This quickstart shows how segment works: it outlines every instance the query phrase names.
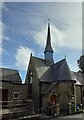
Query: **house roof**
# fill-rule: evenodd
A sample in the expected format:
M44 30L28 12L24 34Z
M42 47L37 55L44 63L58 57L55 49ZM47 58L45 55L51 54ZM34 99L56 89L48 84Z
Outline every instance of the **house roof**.
M40 58L34 57L32 56L32 60L34 65L34 67L36 71L39 79L41 80L41 78L43 78L43 80L45 80L46 81L45 78L48 78L48 76L49 74L48 73L50 73L46 71L49 69L49 66L46 66L45 61L44 59L40 59ZM46 77L45 77L45 73L46 73ZM48 75L47 75L48 74Z
M57 83L58 82L53 82L55 83L50 84L50 86L44 90L40 92L42 93L40 94L46 94L52 90L55 86Z
M0 81L9 81L13 83L21 83L22 81L20 76L18 70L16 70L5 68L0 68Z
M39 58L32 56L32 60L34 64L35 68L44 67L46 66L45 61L45 59Z
M57 81L66 80L74 80L71 75L71 72L69 67L66 61L66 59L63 59L50 67L52 67L52 77L53 81Z
M75 72L71 71L71 72L73 79L77 80L76 81L76 84L79 85L84 85L84 74L80 72Z
M65 80L63 81L68 80L70 82L72 79L73 81L71 82L75 82L75 79L72 78L71 72L67 63L65 59L62 60L50 66L46 66L45 61L44 59L37 58L32 56L33 61L35 70L36 70L38 77L38 78L40 81L41 82L59 82Z

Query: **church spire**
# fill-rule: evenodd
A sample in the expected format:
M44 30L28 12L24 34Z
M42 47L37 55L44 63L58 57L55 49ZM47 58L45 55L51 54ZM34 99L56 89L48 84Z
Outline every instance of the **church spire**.
M48 27L47 40L46 45L44 53L48 51L53 53L53 50L51 45L51 41L50 28L50 22L48 22ZM48 19L49 21L51 20L49 19Z
M44 52L45 57L46 65L50 65L54 63L53 58L53 50L51 45L51 41L50 28L50 22L48 22L48 26L47 39L46 46ZM49 21L50 21L50 20L49 19Z

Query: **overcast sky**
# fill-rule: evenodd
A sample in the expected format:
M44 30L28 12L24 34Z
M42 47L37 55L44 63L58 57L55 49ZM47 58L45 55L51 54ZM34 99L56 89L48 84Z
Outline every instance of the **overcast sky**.
M25 77L25 76L28 65L31 51L33 55L39 57L44 58L44 48L45 48L47 32L48 18L50 18L51 36L52 48L53 46L54 52L54 61L57 62L65 57L65 53L66 54L66 58L71 70L76 71L78 71L77 61L79 58L82 52L82 3L80 2L49 2L42 3L40 2L32 3L34 2L15 2L9 3L11 2L7 2L2 4L2 19L0 22L0 28L2 25L2 31L0 31L0 45L2 45L0 48L0 53L2 56L2 63L0 66L19 70L21 76L24 81Z

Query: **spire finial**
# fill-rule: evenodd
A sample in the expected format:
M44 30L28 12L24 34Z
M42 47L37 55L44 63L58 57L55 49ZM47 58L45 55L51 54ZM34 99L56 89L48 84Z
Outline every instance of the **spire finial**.
M46 45L44 53L47 66L49 64L50 65L54 62L53 59L53 50L51 44L51 40L50 27L50 19L48 19L48 25L47 38Z
M48 27L50 24L50 18L48 18Z
M53 53L53 50L51 44L51 40L50 27L50 22L49 24L50 20L49 18L48 21L48 29L47 36L47 40L45 49L44 53L48 51L52 53Z
M32 58L32 53L30 55Z

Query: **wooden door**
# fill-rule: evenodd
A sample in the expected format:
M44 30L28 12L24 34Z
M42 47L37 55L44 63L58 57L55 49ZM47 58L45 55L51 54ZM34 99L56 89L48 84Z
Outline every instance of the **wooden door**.
M2 101L8 101L8 90L6 89L2 89Z
M50 103L52 104L56 104L57 100L55 95L51 95L50 98Z

